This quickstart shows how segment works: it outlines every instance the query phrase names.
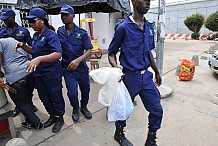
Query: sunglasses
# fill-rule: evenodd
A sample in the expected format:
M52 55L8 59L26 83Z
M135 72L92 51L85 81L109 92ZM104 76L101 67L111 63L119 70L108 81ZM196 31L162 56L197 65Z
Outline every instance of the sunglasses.
M71 14L65 13L61 13L61 16L63 17L67 17Z
M28 22L33 24L37 22L35 21L42 20L40 18L37 18L33 19L29 19Z

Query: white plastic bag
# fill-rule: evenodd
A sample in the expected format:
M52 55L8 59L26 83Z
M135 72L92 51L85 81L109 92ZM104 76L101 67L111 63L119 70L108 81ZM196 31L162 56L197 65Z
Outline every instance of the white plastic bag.
M118 84L116 92L112 100L112 102L108 109L107 113L107 117L109 121L126 120L131 114L133 110L134 106L132 102L131 96L130 95L126 87L122 81Z
M94 81L100 84L104 85L99 91L98 101L102 104L108 107L109 107L107 113L107 117L109 121L125 120L129 117L133 110L133 105L130 94L129 93L123 82L119 82L120 79L123 74L121 69L117 68L105 67L104 67L90 71L89 75L91 76Z
M99 91L98 101L105 106L110 106L113 98L116 92L117 88L118 82L123 74L121 69L117 68L105 67L103 67L98 69L92 70L91 70L89 74L95 82L99 83L100 84L104 84L104 85Z

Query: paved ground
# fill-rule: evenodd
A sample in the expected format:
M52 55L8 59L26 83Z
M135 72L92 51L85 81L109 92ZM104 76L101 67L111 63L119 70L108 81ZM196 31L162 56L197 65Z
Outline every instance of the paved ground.
M162 100L162 104L164 109L164 116L161 130L158 131L158 137L157 141L160 146L217 146L218 140L218 105L213 101L218 101L218 97L216 97L218 82L218 75L213 73L209 68L207 64L207 60L200 59L200 65L196 67L196 72L193 81L184 82L178 81L178 77L175 74L176 68L181 58L191 59L193 55L196 55L208 57L209 54L204 53L208 48L216 42L210 41L202 41L166 40L164 56L163 85L170 87L174 92L172 96ZM93 114L93 120L85 120L82 115L79 123L74 124L71 118L72 109L69 104L66 94L66 88L63 89L66 105L65 124L63 128L59 133L55 134L51 133L51 127L43 130L31 130L25 129L20 126L20 122L24 120L21 114L14 119L18 133L18 137L24 138L30 146L34 145L45 146L79 146L119 146L113 139L114 127L114 122L108 122L105 117L106 108L97 101L98 93L101 86L93 82L91 84L91 94L89 107ZM133 142L134 146L143 146L146 139L147 127L147 112L145 111L139 98L137 97L137 104L132 115L127 122L126 136ZM48 117L42 104L39 100L35 91L34 98L34 104L40 109L37 113L44 123ZM4 146L5 144L10 138L9 134L5 134L0 137L0 146ZM109 66L106 55L105 54L101 60L100 67Z

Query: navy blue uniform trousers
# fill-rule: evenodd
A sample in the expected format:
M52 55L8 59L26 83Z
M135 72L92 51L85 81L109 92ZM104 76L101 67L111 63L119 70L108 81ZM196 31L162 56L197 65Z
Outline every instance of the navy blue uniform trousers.
M149 121L149 125L148 127L150 132L155 132L160 128L163 115L163 111L162 107L160 103L160 94L156 86L153 81L153 75L151 72L147 71L146 70L144 74L140 74L140 72L124 72L125 75L124 76L123 81L129 92L133 102L134 100L134 98L139 94L140 97L146 110L149 112L148 121ZM115 123L116 127L125 127L126 125L126 121L116 121Z
M35 87L35 84L34 79L32 74L30 74L24 77L12 84L10 86L17 90L17 94L16 94L9 92L8 92L11 98L15 104L17 108L19 108L21 112L25 117L26 118L26 122L34 125L37 126L39 125L40 120L36 115L34 112L33 107L32 98L33 94L32 94Z
M59 79L53 79L48 77L50 76L41 76L39 77L35 77L35 82L39 97L45 107L46 111L49 113L53 113L58 116L63 116L65 112L65 104L62 92L62 82L61 78Z
M79 109L78 91L78 84L81 92L81 107L86 107L88 103L89 99L90 87L90 83L89 76L88 72L80 72L64 71L64 77L66 85L68 91L67 94L68 96L72 107L76 109Z

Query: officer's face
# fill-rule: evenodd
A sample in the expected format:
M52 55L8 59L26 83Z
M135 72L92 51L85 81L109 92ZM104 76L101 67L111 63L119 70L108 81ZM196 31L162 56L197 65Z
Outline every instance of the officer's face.
M74 16L76 15L72 14L61 13L61 19L62 21L65 25L73 23L73 19L76 17Z
M132 0L133 5L135 9L137 9L139 13L144 14L145 14L149 11L150 7L150 1L152 0Z
M8 18L3 20L4 24L8 27L12 26L15 21L14 16L12 16L8 17Z
M44 25L44 21L42 19L38 18L33 18L35 19L30 19L28 20L32 28L36 31L38 31L42 29Z

